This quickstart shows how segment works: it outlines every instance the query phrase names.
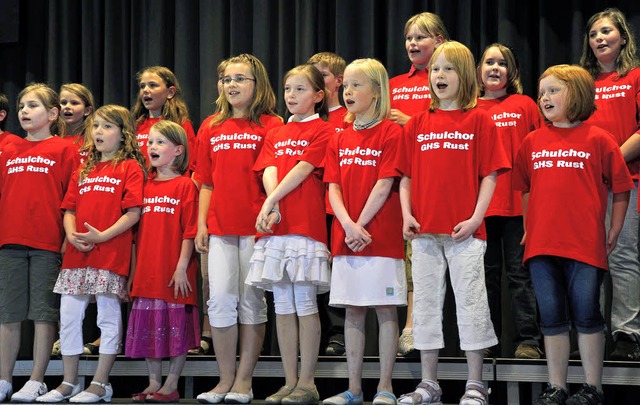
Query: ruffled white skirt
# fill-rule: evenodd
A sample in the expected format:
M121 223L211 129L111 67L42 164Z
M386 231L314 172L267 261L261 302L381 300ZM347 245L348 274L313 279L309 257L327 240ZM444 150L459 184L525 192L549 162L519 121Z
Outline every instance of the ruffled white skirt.
M310 282L318 287L318 294L330 291L331 277L328 263L330 254L325 244L308 237L297 235L285 235L259 238L254 247L254 252L250 261L250 269L245 282L246 284L270 291L273 284L284 281L297 282Z

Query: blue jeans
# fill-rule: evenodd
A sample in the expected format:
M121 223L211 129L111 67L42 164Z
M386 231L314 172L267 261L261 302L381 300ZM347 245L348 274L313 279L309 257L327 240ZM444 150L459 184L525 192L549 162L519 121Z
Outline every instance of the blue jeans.
M542 333L547 336L558 335L570 331L572 320L576 330L580 333L591 334L604 330L604 320L599 307L600 287L605 271L591 265L571 259L553 256L535 256L528 261L532 281L540 312Z
M524 247L520 243L524 233L522 216L511 217L497 216L485 217L487 236L487 248L484 258L485 278L492 321L497 335L500 339L502 332L502 313L501 290L502 272L504 267L506 275L515 332L514 341L516 345L523 343L538 346L541 337L537 319L537 312L536 301L529 272L522 265Z

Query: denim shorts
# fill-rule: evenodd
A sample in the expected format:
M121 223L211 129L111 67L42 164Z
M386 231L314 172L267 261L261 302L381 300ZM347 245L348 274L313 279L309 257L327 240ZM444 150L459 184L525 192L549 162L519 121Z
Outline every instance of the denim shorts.
M532 258L527 262L540 312L542 334L549 336L558 335L569 331L572 323L579 333L590 334L604 330L604 320L599 306L600 288L604 274L604 270L582 262L571 259L553 256L537 256Z
M52 291L60 271L61 257L59 253L27 247L20 245L5 245L0 250L0 323L7 323L20 322L27 319L38 321L59 321L60 297Z

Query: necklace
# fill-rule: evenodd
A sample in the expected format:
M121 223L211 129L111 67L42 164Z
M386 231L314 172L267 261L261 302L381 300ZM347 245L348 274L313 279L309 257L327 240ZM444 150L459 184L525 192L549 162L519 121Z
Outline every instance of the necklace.
M378 122L378 120L377 118L373 118L372 120L366 123L359 123L356 121L354 121L353 126L354 129L357 130L362 130L370 128Z

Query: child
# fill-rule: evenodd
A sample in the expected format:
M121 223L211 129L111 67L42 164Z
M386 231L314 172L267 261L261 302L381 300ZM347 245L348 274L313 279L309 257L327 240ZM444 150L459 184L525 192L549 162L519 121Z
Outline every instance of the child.
M337 133L346 127L345 119L347 111L340 103L339 95L342 84L344 71L346 66L345 60L337 54L330 52L320 52L312 56L308 59L307 63L315 66L321 73L324 79L326 93L326 100L329 113L329 122L334 123Z
M537 308L529 274L524 269L522 263L523 247L520 243L524 232L522 217L521 193L512 190L510 170L497 178L496 188L485 218L485 223L487 234L487 247L484 258L485 276L492 321L499 339L502 333L502 318L501 285L503 264L507 276L511 308L516 333L514 339L517 344L515 351L515 358L539 359L542 354L538 344L541 338L537 318ZM522 140L531 131L542 125L541 117L534 100L523 95L517 63L514 53L507 47L501 44L492 44L486 48L478 64L477 71L479 90L478 107L487 110L495 125L510 162L514 160Z
M245 284L255 240L255 218L264 200L265 196L253 167L268 130L282 125L282 119L276 115L276 100L264 65L254 55L242 54L226 60L220 82L224 85L216 102L219 113L210 116L202 123L198 136L201 142L200 154L195 179L201 183L196 249L203 254L208 252L209 294L207 304L214 349L220 372L220 381L211 391L198 395L198 401L209 403L229 402L236 403L248 403L253 399L252 386L253 372L263 344L266 329L267 309L264 291ZM240 342L240 362L236 368L236 354Z
M321 176L327 142L335 131L332 125L324 121L328 115L325 100L324 81L320 72L312 65L302 65L292 69L285 75L284 98L290 115L289 124L270 130L253 169L262 173L262 180L267 196L256 220L257 232L271 234L258 239L251 261L251 266L246 283L274 291L277 335L285 376L285 385L266 399L267 403L297 404L318 402L319 395L314 382L314 374L319 350L320 326L316 295L328 291L330 282L328 265L327 234L325 223L325 188ZM298 379L298 347L300 347L300 374Z
M402 128L386 119L389 109L388 78L384 65L373 59L358 59L346 67L344 78L344 99L349 111L347 118L353 125L332 138L328 149L324 180L329 183L329 197L337 219L333 224L332 251L333 259L330 305L346 307L345 335L349 370L349 390L325 400L323 404L363 403L362 366L365 343L365 318L370 305L376 309L379 325L380 378L373 404L396 404L392 386L392 373L396 355L398 330L397 305L406 305L406 282L398 184L401 174L397 169L398 150L402 137Z
M194 130L190 120L187 106L184 100L182 90L174 73L169 69L163 66L153 66L146 68L136 76L139 86L138 98L132 110L133 115L136 122L136 138L142 154L146 159L147 153L147 141L150 127L162 119L170 120L182 126L187 133L192 160L190 164L190 173L195 170L195 160L197 144Z
M539 108L550 126L534 131L525 138L517 156L513 172L514 187L522 192L525 211L525 246L524 259L529 268L540 312L541 324L547 355L549 385L536 401L534 405L557 404L603 404L601 385L604 349L604 322L599 305L600 287L607 265L607 256L614 248L623 224L632 182L620 149L609 133L584 121L596 110L593 78L581 66L559 65L548 68L540 77L538 98ZM568 399L567 374L570 345L569 331L571 323L575 324L586 383ZM608 190L613 194L611 225L607 234L605 227ZM580 201L568 206L565 201Z
M192 292L197 282L197 262L193 252L193 239L196 233L197 219L197 189L192 180L183 174L188 170L188 142L186 133L180 125L167 120L156 123L150 130L148 145L148 160L151 165L151 177L144 187L144 201L141 218L136 236L136 260L134 274L129 276L130 296L134 299L129 319L127 332L126 355L135 358L146 358L149 374L149 384L141 393L132 395L132 402L175 402L179 401L178 383L189 349L198 345L200 335L197 302L197 293ZM163 357L170 357L169 371L166 381L162 385L162 361ZM158 234L171 243L163 243L162 249L158 249Z
M444 347L442 328L442 309L444 301L447 266L455 298L461 349L466 351L468 374L465 393L459 405L487 405L489 392L482 383L483 350L498 343L491 321L486 292L483 264L486 234L482 221L494 191L497 172L510 167L493 123L485 111L475 108L477 89L474 61L471 52L462 44L454 41L445 43L436 49L429 65L430 89L433 100L428 110L413 117L405 127L405 158L401 167L403 174L400 187L403 216L403 232L406 239L411 239L413 254L414 302L413 322L415 348L421 351L422 381L414 392L398 398L400 403L413 404L439 403L442 392L436 380L439 349Z
M17 402L31 402L48 391L43 379L49 361L59 315L59 300L52 290L59 271L60 253L64 238L63 223L60 206L67 188L72 171L77 167L76 151L70 144L53 135L64 131L64 124L59 115L59 98L56 92L44 84L30 84L18 94L17 110L21 127L26 131L26 137L9 136L10 140L0 150L0 253L0 402L10 398ZM34 340L33 367L29 381L12 397L12 377L21 342L21 322L27 319L34 320Z
M85 123L91 116L95 108L93 96L90 90L83 85L78 83L70 83L61 85L60 92L60 98L61 116L67 125L67 130L68 136L64 137L72 142L80 150L84 144ZM86 151L84 151L83 159L86 158Z
M6 120L9 113L9 102L6 96L2 93L0 93L0 146L5 138L12 134L8 131L6 131Z
M64 376L63 383L49 393L38 398L38 402L60 402L66 399L75 403L110 402L113 391L108 379L114 361L118 352L122 334L121 301L126 299L132 239L131 227L139 221L142 202L142 188L145 175L144 162L135 140L133 119L128 110L121 106L107 105L98 109L92 118L90 147L86 162L75 172L62 205L65 229L68 243L54 292L61 294L60 327L61 350L63 359ZM84 391L78 381L79 355L83 353L82 322L86 308L93 297L97 304L97 323L101 333L100 351L97 368L91 385Z
M588 122L610 132L620 147L630 170L635 185L631 193L624 224L615 248L608 258L612 288L611 303L611 331L615 346L610 358L614 360L633 361L640 361L640 267L638 243L637 183L640 165L640 135L634 134L640 127L640 60L637 55L636 42L624 15L618 9L607 9L592 16L588 21L583 42L583 51L580 63L595 79L597 109Z
M415 114L426 110L430 104L428 66L434 50L450 37L440 17L436 13L424 12L413 16L406 23L404 29L405 46L408 57L412 64L410 71L406 74L398 75L391 79L389 84L390 88L391 105L389 120L404 125ZM400 336L398 344L398 355L405 356L414 351L412 315L413 309L413 284L411 270L411 244L406 242L406 272L408 295L408 304L405 325Z

